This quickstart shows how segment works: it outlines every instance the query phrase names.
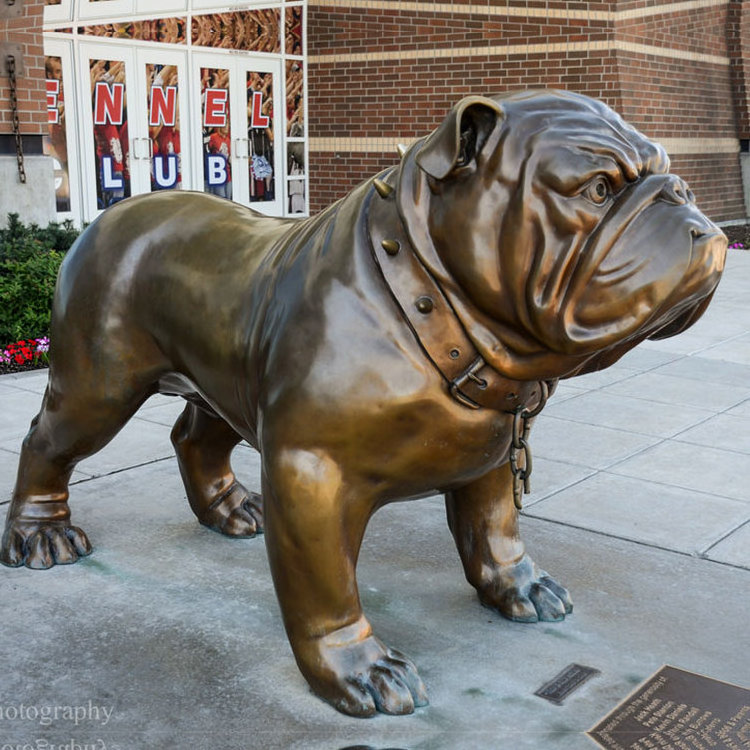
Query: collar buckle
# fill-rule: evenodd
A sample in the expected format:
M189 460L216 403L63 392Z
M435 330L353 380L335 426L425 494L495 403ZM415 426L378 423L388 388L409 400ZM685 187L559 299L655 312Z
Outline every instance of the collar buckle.
M462 404L473 409L480 409L479 405L460 390L470 381L475 384L478 388L483 390L487 388L487 380L479 377L478 373L486 364L482 357L478 356L465 371L449 382L449 388L451 395Z

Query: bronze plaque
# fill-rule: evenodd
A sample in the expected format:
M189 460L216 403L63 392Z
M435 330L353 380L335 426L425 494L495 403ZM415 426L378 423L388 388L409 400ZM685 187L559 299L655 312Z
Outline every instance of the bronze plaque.
M599 670L574 663L567 667L554 678L537 690L534 694L547 700L557 705L562 705L564 699L592 677L601 673Z
M670 666L664 666L586 734L607 750L649 750L653 748L668 748L672 750L745 750L750 747L750 690Z

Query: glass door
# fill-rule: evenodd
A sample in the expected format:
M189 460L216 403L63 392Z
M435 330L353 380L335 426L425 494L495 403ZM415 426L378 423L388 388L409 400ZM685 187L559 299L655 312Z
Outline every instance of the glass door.
M230 200L234 198L233 169L233 156L231 106L233 87L230 77L231 59L219 59L214 55L193 54L193 70L192 125L194 131L200 133L193 146L194 175L197 186L204 191Z
M239 99L247 105L243 108L239 106L235 114L237 121L237 157L243 161L237 161L237 200L269 215L281 216L283 209L284 178L282 172L282 148L281 125L283 115L280 103L281 88L280 67L279 62L262 59L249 60L241 57L236 63L236 76L238 91L244 92Z
M48 130L43 139L43 153L52 159L54 171L56 204L57 215L60 220L73 219L77 224L80 220L80 178L76 123L76 113L72 48L72 42L57 40L47 40L45 44L45 77Z
M122 46L81 43L79 47L81 132L80 136L84 179L83 184L84 218L90 222L100 211L133 194L144 191L145 180L131 159L131 124L137 123L139 118L139 98L134 90L136 78L134 49Z
M190 153L190 134L183 129L183 113L187 112L186 53L179 50L157 50L81 42L80 47L81 80L87 82L81 88L82 133L81 138L85 179L83 189L86 220L92 220L98 212L129 196L156 190L192 188L194 183L190 167L183 156Z
M138 49L136 55L139 97L144 106L143 115L139 120L132 156L139 162L137 167L148 173L147 179L141 182L142 190L189 189L193 188L193 178L188 162L183 155L190 154L190 129L182 127L187 120L187 77L186 54L180 51L164 50Z
M217 65L217 55L193 53L194 103L193 121L201 124L201 142L194 150L195 163L203 165L199 177L205 191L252 207L268 215L281 216L283 209L283 170L281 148L280 61L254 56L226 57Z

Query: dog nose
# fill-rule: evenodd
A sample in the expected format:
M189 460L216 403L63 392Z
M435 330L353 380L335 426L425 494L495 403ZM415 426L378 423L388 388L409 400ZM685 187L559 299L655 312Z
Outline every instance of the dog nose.
M675 175L669 175L660 193L659 198L664 201L677 205L682 205L695 202L695 196L683 179Z
M716 233L710 231L708 228L700 227L691 227L690 234L693 240L696 240L706 236L707 235L711 235Z
M700 241L711 244L719 249L722 245L726 247L728 243L726 235L719 229L715 227L703 226L692 226L690 229L691 238L693 242Z
M707 263L711 268L721 270L724 265L728 243L726 235L713 223L703 217L703 221L691 221L689 230L692 262L705 267Z
M726 236L721 229L697 209L694 208L689 218L685 221L685 225L693 242L697 240L718 238L718 243L727 242Z

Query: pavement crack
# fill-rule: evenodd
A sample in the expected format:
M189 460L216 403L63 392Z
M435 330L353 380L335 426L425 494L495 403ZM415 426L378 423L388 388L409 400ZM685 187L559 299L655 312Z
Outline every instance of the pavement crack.
M683 557L699 560L714 564L746 571L750 570L747 566L721 561L706 557L704 552L687 552L683 550L662 546L642 540L610 533L567 522L547 518L529 513L524 513L525 517L564 527L578 530L604 537L634 544L645 547L679 555ZM750 522L746 521L743 525Z
M750 519L747 519L724 533L717 539L700 551L699 554L702 557L707 555L711 549L715 547L730 536L746 526L750 526Z
M121 468L105 473L83 478L69 483L69 486L73 486L100 479L158 463L166 461L174 460L175 456L166 456L149 461Z

